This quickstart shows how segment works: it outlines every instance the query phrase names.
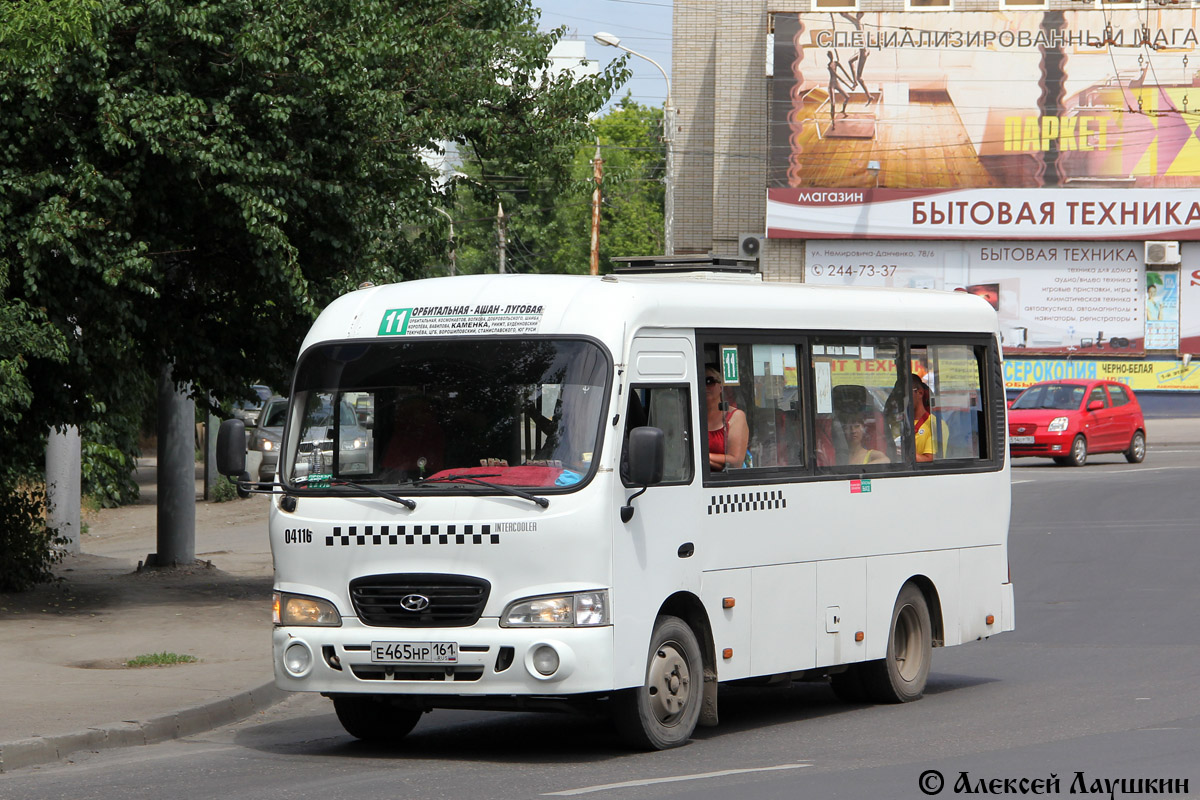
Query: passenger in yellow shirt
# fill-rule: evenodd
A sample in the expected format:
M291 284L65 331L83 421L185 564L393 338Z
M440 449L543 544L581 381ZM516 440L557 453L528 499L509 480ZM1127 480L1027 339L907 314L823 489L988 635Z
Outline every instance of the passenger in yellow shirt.
M914 423L916 462L931 462L937 457L944 457L946 443L949 433L948 425L932 414L930 401L931 393L929 388L915 373L912 375L913 385Z

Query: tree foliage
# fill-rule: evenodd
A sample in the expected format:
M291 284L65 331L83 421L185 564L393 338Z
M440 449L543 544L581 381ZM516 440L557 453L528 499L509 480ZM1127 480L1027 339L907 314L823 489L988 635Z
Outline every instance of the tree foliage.
M0 592L24 591L36 584L53 580L52 567L62 559L64 551L59 547L67 542L45 525L46 497L42 487L16 478L11 472L0 467Z
M67 47L89 38L91 30L91 15L98 7L97 0L7 0L0 16L0 66L20 64L32 59L52 57Z
M6 444L6 466L26 475L38 469L48 428L77 424L95 446L84 452L109 462L91 477L121 495L109 472L119 469L162 364L200 400L240 398L253 377L281 386L316 310L362 281L381 282L423 277L431 264L445 263L447 190L426 160L448 143L498 166L512 164L547 188L568 180L569 154L624 72L618 67L586 80L547 75L549 50L562 32L539 33L531 0L462 0L452 3L398 3L372 0L26 0L5 3L0 29L0 437Z
M429 264L444 264L446 191L424 158L449 142L494 164L513 164L548 188L567 179L568 150L586 133L586 117L605 101L620 69L581 81L546 76L549 49L559 35L536 32L536 13L528 0L466 0L454 3L394 3L364 0L95 0L88 36L65 40L56 48L27 47L0 67L0 311L23 322L14 342L0 340L0 363L15 399L0 435L20 434L29 442L50 425L87 423L109 414L130 414L128 399L143 397L162 364L173 363L176 380L193 384L199 397L236 398L254 374L280 384L317 309L363 280L390 281L423 276Z
M593 162L598 142L602 161L602 196L600 234L600 272L610 272L612 257L661 254L664 249L663 219L665 148L662 138L663 110L640 105L627 96L593 123L593 138L574 147L570 183L566 188L548 187L531 174L510 173L482 158L466 162L463 201L459 208L462 247L458 262L462 272L494 272L497 266L496 204L502 203L507 215L508 268L514 272L585 273L589 270L594 176Z

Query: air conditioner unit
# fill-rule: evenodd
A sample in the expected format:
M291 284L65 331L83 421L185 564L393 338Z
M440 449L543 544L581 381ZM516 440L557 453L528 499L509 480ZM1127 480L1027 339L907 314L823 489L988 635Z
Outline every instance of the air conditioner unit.
M756 260L760 257L763 247L764 237L756 234L741 234L739 237L738 254L737 255L740 260Z
M1181 262L1179 241L1146 241L1144 252L1146 265L1176 265Z

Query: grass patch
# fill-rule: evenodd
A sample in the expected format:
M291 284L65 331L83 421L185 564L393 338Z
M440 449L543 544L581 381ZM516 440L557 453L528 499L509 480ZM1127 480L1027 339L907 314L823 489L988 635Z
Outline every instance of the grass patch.
M140 655L125 662L125 667L136 668L158 666L166 666L185 663L194 663L199 660L195 657L190 655L167 652Z
M210 494L211 501L215 503L220 503L235 500L239 498L235 484L221 476L216 481Z

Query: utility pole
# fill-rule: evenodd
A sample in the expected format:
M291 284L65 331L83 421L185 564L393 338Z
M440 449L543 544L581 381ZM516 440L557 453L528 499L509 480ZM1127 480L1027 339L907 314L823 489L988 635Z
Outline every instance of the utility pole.
M598 275L599 267L599 233L601 210L601 187L603 170L602 169L603 160L601 156L599 138L597 144L593 161L595 186L593 194L592 207L591 243L590 260L590 275Z
M506 229L507 219L502 207L502 203L498 203L498 209L497 220L499 244L499 273L503 275L506 271L506 256L507 242Z
M186 387L177 387L172 376L172 365L162 366L158 380L157 471L157 552L147 557L146 565L152 567L191 566L195 559L195 446L194 403L188 396Z
M61 431L51 428L48 434L46 450L46 464L47 526L55 531L55 535L66 540L65 549L69 552L80 553L81 519L81 439L78 427L69 426Z

